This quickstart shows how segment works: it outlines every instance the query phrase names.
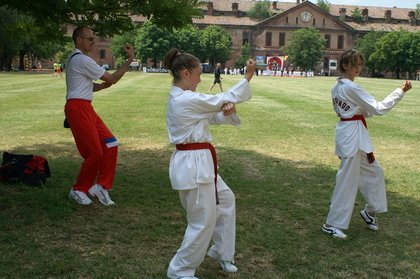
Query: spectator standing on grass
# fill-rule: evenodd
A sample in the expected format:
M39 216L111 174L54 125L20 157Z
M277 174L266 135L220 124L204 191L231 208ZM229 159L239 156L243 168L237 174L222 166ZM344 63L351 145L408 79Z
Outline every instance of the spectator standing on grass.
M106 88L118 82L125 73L134 57L134 49L130 44L126 44L125 48L128 58L121 68L111 74L96 63L89 55L95 43L94 31L87 27L77 27L74 31L72 36L75 46L67 62L66 82L67 88L65 111L66 120L69 125L79 152L84 159L78 176L69 194L70 198L83 205L88 205L92 203L91 199L86 195L96 196L103 205L111 205L116 204L111 199L108 191L112 188L116 170L118 144L117 140L95 111L92 105L93 93ZM92 82L99 79L105 82L99 83Z
M56 62L53 64L54 70L54 75L52 76L57 77L59 74L60 76L61 77L62 77L61 64Z
M231 190L217 173L217 159L214 147L210 144L212 137L209 131L209 124L229 124L238 126L241 122L236 114L235 103L240 103L249 100L252 96L249 84L255 69L255 62L251 60L247 62L248 68L248 75L227 92L214 95L195 93L202 72L199 59L188 53L181 53L176 49L172 49L165 55L165 67L169 69L174 79L168 99L167 110L167 129L170 143L175 144L176 148L170 160L169 173L172 188L179 191L179 197L186 214L188 223L182 243L169 265L167 275L170 279L188 278L193 279L197 268L202 262L212 238L215 244L208 250L207 255L216 260L225 272L234 272L238 270L234 263L236 230L235 197Z
M355 50L350 49L343 52L338 65L342 75L332 90L332 97L333 107L340 120L336 126L336 153L342 161L336 176L336 185L333 193L328 216L326 222L322 227L322 231L335 237L344 239L348 236L342 231L348 229L358 189L360 191L366 203L365 207L360 212L361 217L366 223L369 229L375 231L379 229L377 213L383 213L387 211L387 204L384 175L382 167L373 155L373 147L368 132L365 117L370 117L374 115L383 115L392 109L403 97L406 92L412 87L410 81L405 81L401 87L396 89L383 100L379 102L353 81L360 74L364 61L363 56Z
M220 91L223 92L221 78L222 80L221 76L222 72L221 65L220 63L217 63L217 65L214 71L214 79L213 83L210 88L209 91L210 92L217 82L218 85L219 83Z

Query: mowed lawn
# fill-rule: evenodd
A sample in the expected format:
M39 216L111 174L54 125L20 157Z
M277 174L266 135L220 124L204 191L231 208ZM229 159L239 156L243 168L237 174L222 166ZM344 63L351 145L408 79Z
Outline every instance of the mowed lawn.
M330 91L335 82L334 77L295 78L255 76L251 82L254 96L248 103L238 105L237 110L242 122L241 127L213 126L212 132L219 157L219 172L236 194L237 224L236 262L240 272L234 274L224 274L208 256L195 275L202 279L225 278L247 279L304 278L420 278L420 82L413 81L413 88L393 110L384 116L368 119L369 131L373 139L376 157L384 168L388 192L388 213L380 215L380 232L370 232L358 214L364 203L358 195L347 241L333 239L321 232L334 186L339 160L334 154L334 135L337 118L332 110ZM68 199L67 195L80 167L81 161L69 130L62 127L65 90L65 79L47 74L0 73L0 151L40 155L48 158L52 174L45 187L33 188L27 186L0 184L0 278L166 278L167 265L181 243L186 223L177 192L171 189L168 174L168 163L174 147L168 144L165 122L166 101L171 81L169 74L149 74L130 71L117 85L95 94L94 106L120 142L118 170L112 196L117 205L103 208L95 199L93 206L81 206ZM397 80L358 78L358 82L379 100L403 83ZM203 74L198 90L206 93L213 80L213 75ZM223 76L224 90L235 84L241 76Z

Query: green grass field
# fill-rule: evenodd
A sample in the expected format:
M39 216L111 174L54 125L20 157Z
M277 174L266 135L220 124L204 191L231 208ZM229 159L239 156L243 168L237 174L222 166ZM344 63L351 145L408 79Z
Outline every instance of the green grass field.
M347 240L341 241L322 234L321 227L327 213L339 160L334 154L334 132L337 119L331 107L330 90L336 79L327 77L301 78L255 77L251 83L254 94L252 100L236 107L242 122L242 127L224 126L211 127L219 157L220 173L237 196L237 265L240 272L229 275L220 271L216 263L207 257L195 275L202 279L225 278L247 279L302 278L420 278L420 82L413 82L413 88L396 108L386 115L367 120L375 148L375 155L384 168L388 191L389 212L380 216L380 232L370 232L358 214L364 203L358 196ZM130 72L116 85L95 95L94 106L120 142L119 163L114 189L110 194L118 205L104 208L96 200L93 206L83 207L68 199L67 195L79 169L81 161L69 130L62 128L65 90L65 78L54 78L49 74L0 74L0 151L41 155L49 159L52 175L44 188L33 188L22 185L0 185L0 278L165 278L168 263L180 245L186 224L185 217L176 192L171 189L168 174L168 163L174 147L168 144L165 123L166 100L171 81L169 74L149 74ZM401 85L402 81L358 78L357 82L379 99ZM203 75L198 91L207 91L213 80L212 75ZM237 82L241 76L222 76L225 90Z

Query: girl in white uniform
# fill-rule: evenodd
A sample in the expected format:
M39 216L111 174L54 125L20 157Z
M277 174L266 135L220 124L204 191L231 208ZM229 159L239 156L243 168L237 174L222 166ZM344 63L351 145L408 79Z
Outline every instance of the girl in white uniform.
M351 49L344 52L340 58L339 67L343 76L339 78L337 83L332 90L332 97L333 107L340 120L336 127L336 153L342 161L336 176L336 184L333 194L329 212L326 222L322 227L322 231L342 239L347 237L342 230L348 229L357 193L359 189L366 202L365 208L359 213L371 230L378 230L376 213L382 213L387 211L387 202L383 169L373 155L373 147L368 132L365 117L370 117L374 115L382 115L391 110L403 97L406 91L412 88L410 81L405 81L401 88L397 88L382 101L378 101L354 82L354 78L360 74L364 62L363 55Z
M194 92L200 80L201 70L200 61L191 54L179 52L176 48L167 53L164 61L166 68L170 70L174 80L168 99L167 112L167 129L170 143L175 144L176 148L170 160L169 173L172 188L179 191L180 201L187 214L188 225L181 246L169 264L167 274L168 278L194 278L195 271L204 259L211 240L215 243L209 250L207 254L218 262L223 271L236 272L237 268L234 264L235 242L235 197L231 190L217 173L217 161L215 151L211 143L212 137L209 131L209 124L228 124L239 126L240 121L236 114L235 104L247 101L252 96L249 84L255 70L255 62L251 60L247 62L248 72L247 76L228 91L214 95L198 93Z

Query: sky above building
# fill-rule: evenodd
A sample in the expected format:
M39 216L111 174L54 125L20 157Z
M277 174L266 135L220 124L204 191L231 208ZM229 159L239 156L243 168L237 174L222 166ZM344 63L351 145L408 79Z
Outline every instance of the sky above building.
M341 4L346 5L354 5L367 6L388 7L409 8L416 9L416 4L420 4L420 0L327 0L329 3L337 5ZM296 1L290 0L272 0L270 1L285 2L294 2ZM311 2L315 4L317 4L318 0L308 0Z

